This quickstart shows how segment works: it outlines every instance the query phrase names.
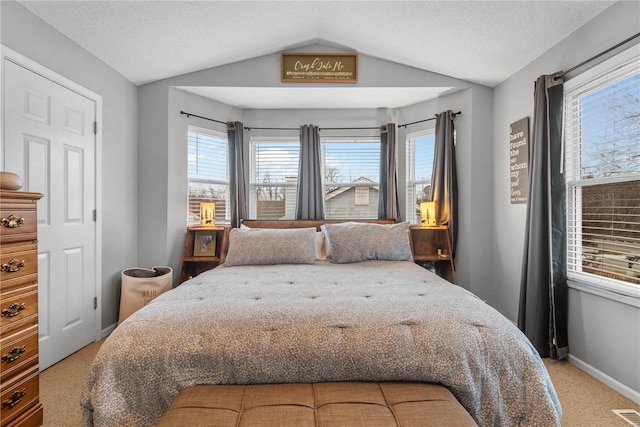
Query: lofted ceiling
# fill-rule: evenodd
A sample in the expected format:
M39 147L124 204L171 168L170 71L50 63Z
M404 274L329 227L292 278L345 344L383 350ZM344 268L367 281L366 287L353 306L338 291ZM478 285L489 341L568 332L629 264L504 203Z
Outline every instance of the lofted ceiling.
M490 87L494 87L525 66L614 3L609 1L85 1L18 1L27 9L137 85L319 42ZM349 91L343 89L280 87L270 88L191 88L190 91L242 108L304 108L299 101L324 91L325 100L313 106L329 108L351 104L367 108L401 106L436 97L450 88L424 88L420 91L391 88L370 89L354 87ZM388 105L380 105L380 95L389 97Z

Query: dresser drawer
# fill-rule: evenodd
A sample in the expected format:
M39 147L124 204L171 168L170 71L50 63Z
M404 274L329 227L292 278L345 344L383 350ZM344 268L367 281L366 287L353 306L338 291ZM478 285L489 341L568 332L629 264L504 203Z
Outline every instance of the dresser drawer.
M0 255L0 292L28 283L37 282L37 267L38 269L37 246L34 242L27 244L10 244L2 246L2 252Z
M43 409L42 404L38 403L39 404L34 405L27 409L21 414L9 423L2 427L39 427L43 425Z
M31 326L3 339L0 339L0 382L5 383L9 378L18 373L38 364L38 324Z
M0 395L0 418L4 424L9 422L31 406L38 403L39 393L39 388L38 365L21 374L16 376L9 382L3 385L2 391Z
M38 303L38 291L37 284L36 284L0 294L0 338L4 338L12 334L16 331L16 327L20 328L24 327L21 321L27 322L31 317L35 316L34 322L37 323Z
M21 241L36 240L37 236L37 214L35 208L26 208L25 206L15 205L8 203L3 203L0 206L0 241L3 243L11 243Z

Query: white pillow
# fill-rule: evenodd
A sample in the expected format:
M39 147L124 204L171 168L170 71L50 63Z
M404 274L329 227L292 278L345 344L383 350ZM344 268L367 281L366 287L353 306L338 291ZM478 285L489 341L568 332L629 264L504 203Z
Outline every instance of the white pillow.
M325 229L326 224L322 224L320 228L324 238L324 244L323 250L324 248L324 254L326 255L326 259L330 259L331 258L330 249L329 237L328 236Z
M326 260L327 258L325 238L325 235L323 231L318 231L316 234L315 247L316 259L319 260Z
M249 265L290 264L314 264L316 260L316 228L283 229L241 228L233 228L229 234L229 245L224 264L226 266Z
M370 260L380 260L409 261L413 260L408 236L409 226L408 222L387 225L381 224L348 222L336 224L325 224L321 227L325 233L325 241L327 245L327 252L330 256L331 262L338 263L349 263Z

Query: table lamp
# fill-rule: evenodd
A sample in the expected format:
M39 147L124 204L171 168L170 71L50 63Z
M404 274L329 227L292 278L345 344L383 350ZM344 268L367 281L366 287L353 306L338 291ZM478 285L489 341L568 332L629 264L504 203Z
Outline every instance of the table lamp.
M211 226L215 225L215 203L211 202L200 202L200 225L205 226Z
M420 204L421 226L436 226L436 202L432 201L430 202L421 202Z

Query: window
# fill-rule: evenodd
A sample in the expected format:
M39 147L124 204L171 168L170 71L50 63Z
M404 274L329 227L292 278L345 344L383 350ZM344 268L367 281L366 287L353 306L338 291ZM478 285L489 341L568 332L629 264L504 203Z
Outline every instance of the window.
M569 277L615 289L619 289L634 285L640 285L640 71L640 57L629 50L595 67L582 75L568 81L565 87L565 159L567 194L567 260Z
M322 140L324 181L325 189L325 219L363 219L378 218L378 206L380 159L380 140L376 138L328 138Z
M435 141L434 130L413 136L409 136L407 143L407 151L406 155L407 161L407 206L406 210L407 214L407 220L411 223L420 224L420 202L430 201L430 193Z
M226 135L209 130L190 126L188 132L188 215L187 222L192 225L200 223L200 202L215 202L215 221L219 223L229 222L229 211L228 207L229 187L227 152L227 139Z
M370 188L368 187L355 187L355 205L358 206L366 206L370 205Z
M251 159L252 163L250 177L250 217L258 219L295 219L298 168L300 149L299 139L277 138L279 139L260 139L251 141Z

